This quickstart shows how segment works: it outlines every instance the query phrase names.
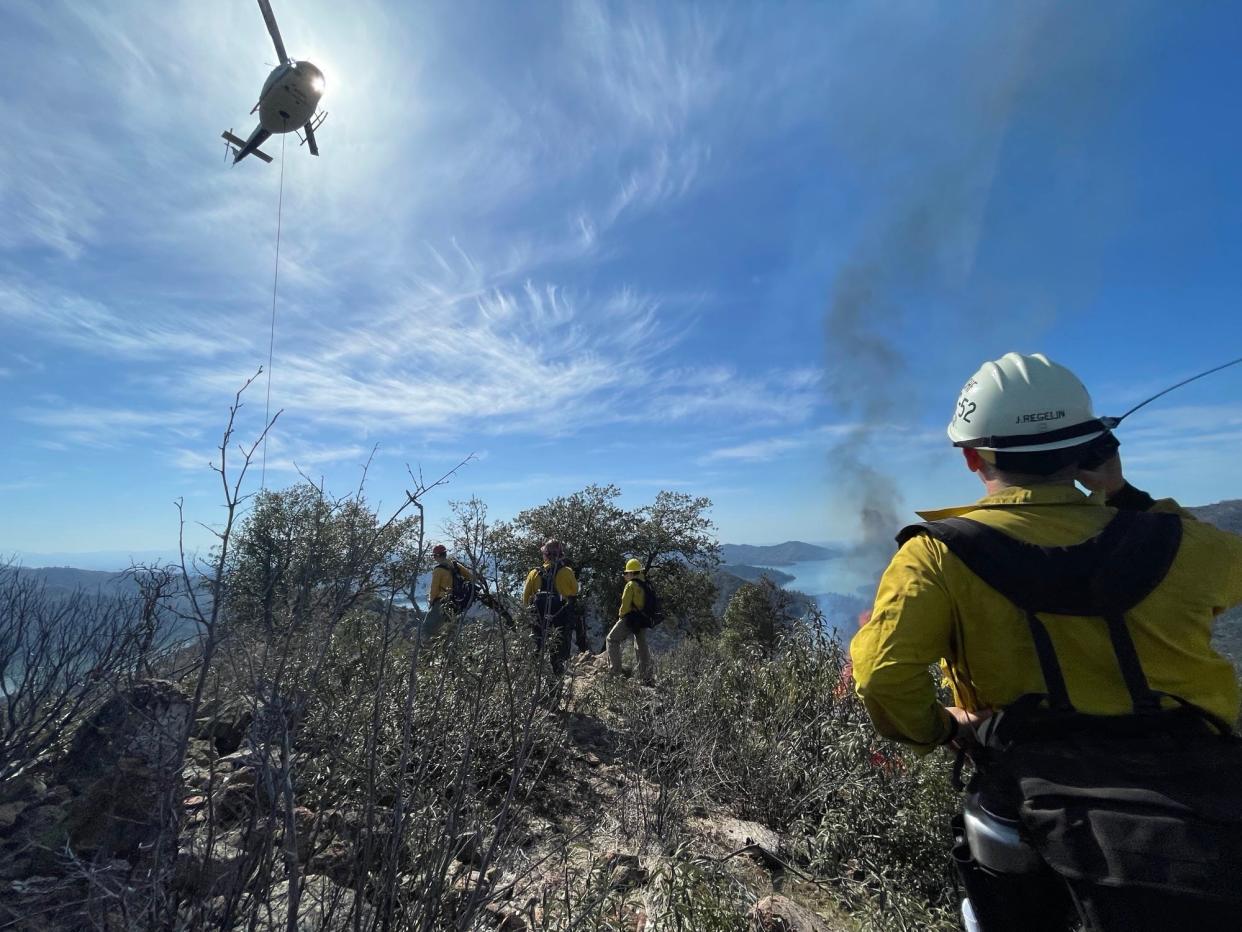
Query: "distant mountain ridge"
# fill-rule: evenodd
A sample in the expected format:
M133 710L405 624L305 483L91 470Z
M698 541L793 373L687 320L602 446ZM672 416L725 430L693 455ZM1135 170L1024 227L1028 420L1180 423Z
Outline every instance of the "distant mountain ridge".
M1242 499L1234 499L1203 506L1188 507L1187 510L1200 519L1232 533L1242 535Z
M721 557L726 564L733 564L759 566L783 566L795 563L830 559L840 555L838 551L829 548L798 541L788 541L780 544L766 546L741 544L721 544Z
M762 577L766 577L774 583L782 586L796 579L794 575L767 567L761 567L745 564L724 564L719 567L720 571L734 575L747 581L756 582Z
M132 576L117 572L89 570L65 566L53 566L49 567L17 567L17 573L41 580L49 592L58 595L68 595L80 590L89 593L99 591L107 595L120 594L137 594L138 588Z

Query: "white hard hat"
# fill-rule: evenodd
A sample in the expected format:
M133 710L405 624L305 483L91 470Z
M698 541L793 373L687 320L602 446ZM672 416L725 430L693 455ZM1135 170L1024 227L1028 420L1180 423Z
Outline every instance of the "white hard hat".
M986 362L963 386L947 433L955 446L1015 453L1049 451L1079 446L1100 437L1108 428L1094 414L1090 395L1079 379L1068 369L1039 354L1025 355L1010 352L998 360Z

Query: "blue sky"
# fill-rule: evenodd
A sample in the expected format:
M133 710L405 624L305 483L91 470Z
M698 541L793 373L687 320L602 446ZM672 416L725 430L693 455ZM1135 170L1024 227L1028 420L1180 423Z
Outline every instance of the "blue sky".
M288 50L321 66L327 81L318 160L288 137L272 407L284 409L268 449L268 485L293 483L297 466L346 493L377 444L367 489L386 506L401 501L407 463L432 474L477 453L429 514L438 524L447 499L479 494L499 517L593 482L616 482L634 504L665 487L710 495L725 540L850 539L859 532L860 465L885 477L898 521L917 508L977 497L942 433L959 386L981 361L1011 350L1041 351L1077 369L1107 414L1198 370L1242 353L1242 178L1239 174L1242 10L1226 4L708 3L400 3L275 0ZM250 109L275 55L253 1L6 4L0 15L0 400L0 553L147 552L175 547L177 497L193 523L220 520L216 479L208 469L231 395L267 358L279 163L226 166L219 131L250 132ZM1169 397L1122 429L1123 450L1136 483L1192 503L1242 495L1242 366ZM263 384L249 392L238 435L253 436L263 418ZM191 545L208 535L191 522Z

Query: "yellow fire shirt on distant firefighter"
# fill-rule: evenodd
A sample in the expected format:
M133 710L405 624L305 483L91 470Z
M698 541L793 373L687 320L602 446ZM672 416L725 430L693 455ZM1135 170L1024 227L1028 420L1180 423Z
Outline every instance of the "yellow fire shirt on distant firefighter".
M556 575L555 584L558 594L563 598L577 597L578 592L578 584L573 570L567 566L561 566ZM523 596L523 605L530 605L535 595L539 591L541 570L533 568L527 576ZM543 565L544 570L549 569L552 564L546 561Z
M451 594L453 586L451 563L438 563L433 570L428 595L428 604L435 605ZM457 570L465 580L474 579L470 570L458 563Z

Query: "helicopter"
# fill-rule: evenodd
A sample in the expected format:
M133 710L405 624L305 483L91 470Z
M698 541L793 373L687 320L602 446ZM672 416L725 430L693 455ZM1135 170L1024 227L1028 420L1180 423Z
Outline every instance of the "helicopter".
M318 103L324 89L323 73L311 62L291 59L286 52L269 0L257 0L280 61L264 82L258 102L250 112L259 112L259 124L245 141L233 134L231 129L222 133L228 151L234 154L233 164L252 154L268 163L273 159L258 147L274 133L285 133L302 128L301 144L308 145L312 155L317 157L319 153L314 131L326 120L327 112L316 114Z

